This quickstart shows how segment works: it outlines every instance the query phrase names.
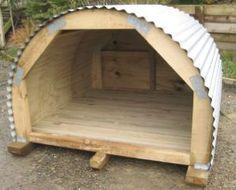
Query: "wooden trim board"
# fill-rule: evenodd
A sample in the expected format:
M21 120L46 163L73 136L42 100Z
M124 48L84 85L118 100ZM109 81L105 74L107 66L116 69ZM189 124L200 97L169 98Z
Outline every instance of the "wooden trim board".
M148 148L145 146L141 146L123 143L112 142L108 141L92 139L73 137L74 136L69 136L45 133L31 132L29 135L30 142L43 144L61 147L76 149L89 151L96 152L101 151L107 154L128 157L157 161L173 163L175 164L188 165L190 164L190 157L189 153L185 152L181 152L169 150L162 150L154 148Z

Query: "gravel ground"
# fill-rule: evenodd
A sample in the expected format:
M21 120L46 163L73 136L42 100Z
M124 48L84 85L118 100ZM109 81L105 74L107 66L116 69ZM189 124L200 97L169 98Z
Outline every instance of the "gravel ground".
M100 171L94 171L89 167L88 162L93 154L88 152L38 145L31 154L25 157L17 157L8 153L6 149L8 143L10 142L9 131L7 127L8 123L5 113L5 107L0 103L1 108L0 123L0 190L29 190L33 189L38 190L94 190L92 189L100 190L107 189L112 190L129 189L133 189L137 190L142 189L160 189L167 190L171 189L175 190L200 189L204 189L202 188L186 185L184 179L188 167L170 164L118 157L112 157L104 169ZM222 106L222 113L219 131L217 153L215 162L208 185L205 189L209 189L213 190L222 189L236 189L236 123L235 119L236 105L236 87L224 87L224 96ZM6 77L3 73L3 67L0 71L1 78ZM5 83L3 82L0 87L0 95Z

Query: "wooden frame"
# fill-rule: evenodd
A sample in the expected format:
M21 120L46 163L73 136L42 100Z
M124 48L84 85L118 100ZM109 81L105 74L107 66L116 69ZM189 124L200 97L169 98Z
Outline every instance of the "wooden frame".
M190 78L194 76L201 78L198 70L193 66L192 62L187 56L185 51L181 49L179 45L174 41L160 29L142 19L137 19L141 22L145 22L147 26L148 30L143 31L136 25L129 22L129 15L125 14L127 13L101 9L103 10L92 10L76 12L66 15L61 18L65 24L59 29L52 32L48 32L48 27L44 27L32 40L26 48L21 57L18 64L24 71L24 78L19 86L14 85L12 93L13 101L13 110L17 133L17 136L25 138L28 142L32 142L79 149L91 151L97 151L102 149L105 153L109 154L167 162L188 165L192 166L197 163L202 164L207 164L210 160L212 125L212 110L209 97L202 98L198 96L192 83ZM82 30L85 29L96 30L101 29L135 29L152 47L156 51L162 56L169 65L185 82L194 92L193 103L192 129L191 148L191 155L187 154L183 155L175 152L161 151L149 149L148 150L144 147L138 147L127 144L110 143L105 141L101 141L89 139L81 139L63 136L59 136L39 133L31 131L31 126L27 96L27 90L25 80L29 72L41 55L58 34L60 30ZM195 173L191 172L191 177L193 174L195 178L200 178L201 171ZM98 83L94 83L95 87L100 88L102 84ZM206 91L202 83L202 88ZM95 57L98 56L95 51ZM48 26L53 25L53 22ZM98 45L97 49L101 48Z

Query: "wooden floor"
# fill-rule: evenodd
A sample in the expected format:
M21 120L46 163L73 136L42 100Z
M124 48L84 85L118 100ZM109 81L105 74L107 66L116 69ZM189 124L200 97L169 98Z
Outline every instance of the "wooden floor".
M156 92L139 92L139 93L120 91L99 90L88 92L86 96L82 98L74 99L65 107L61 109L55 114L41 121L36 125L33 126L33 132L80 137L90 139L100 140L145 146L160 149L168 149L183 152L190 152L190 146L191 125L192 105L192 97L190 96L164 94L160 94Z

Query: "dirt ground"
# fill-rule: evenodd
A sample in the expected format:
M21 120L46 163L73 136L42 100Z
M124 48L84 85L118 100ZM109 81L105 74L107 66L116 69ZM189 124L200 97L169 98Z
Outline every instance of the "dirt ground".
M0 120L0 190L63 190L108 190L119 190L123 189L132 190L146 189L144 190L160 189L167 190L171 189L175 190L200 189L204 189L187 185L184 183L184 179L187 167L177 165L118 157L113 156L106 167L100 171L94 171L89 167L88 162L93 154L88 152L38 145L32 153L25 157L17 157L8 153L6 149L7 145L10 141L8 126L8 122L4 113ZM214 167L211 174L208 186L204 188L213 190L222 189L236 189L236 123L235 119L236 105L236 87L224 87L224 96L222 106L222 113L219 132L217 152ZM5 113L5 107L2 105L1 110Z

